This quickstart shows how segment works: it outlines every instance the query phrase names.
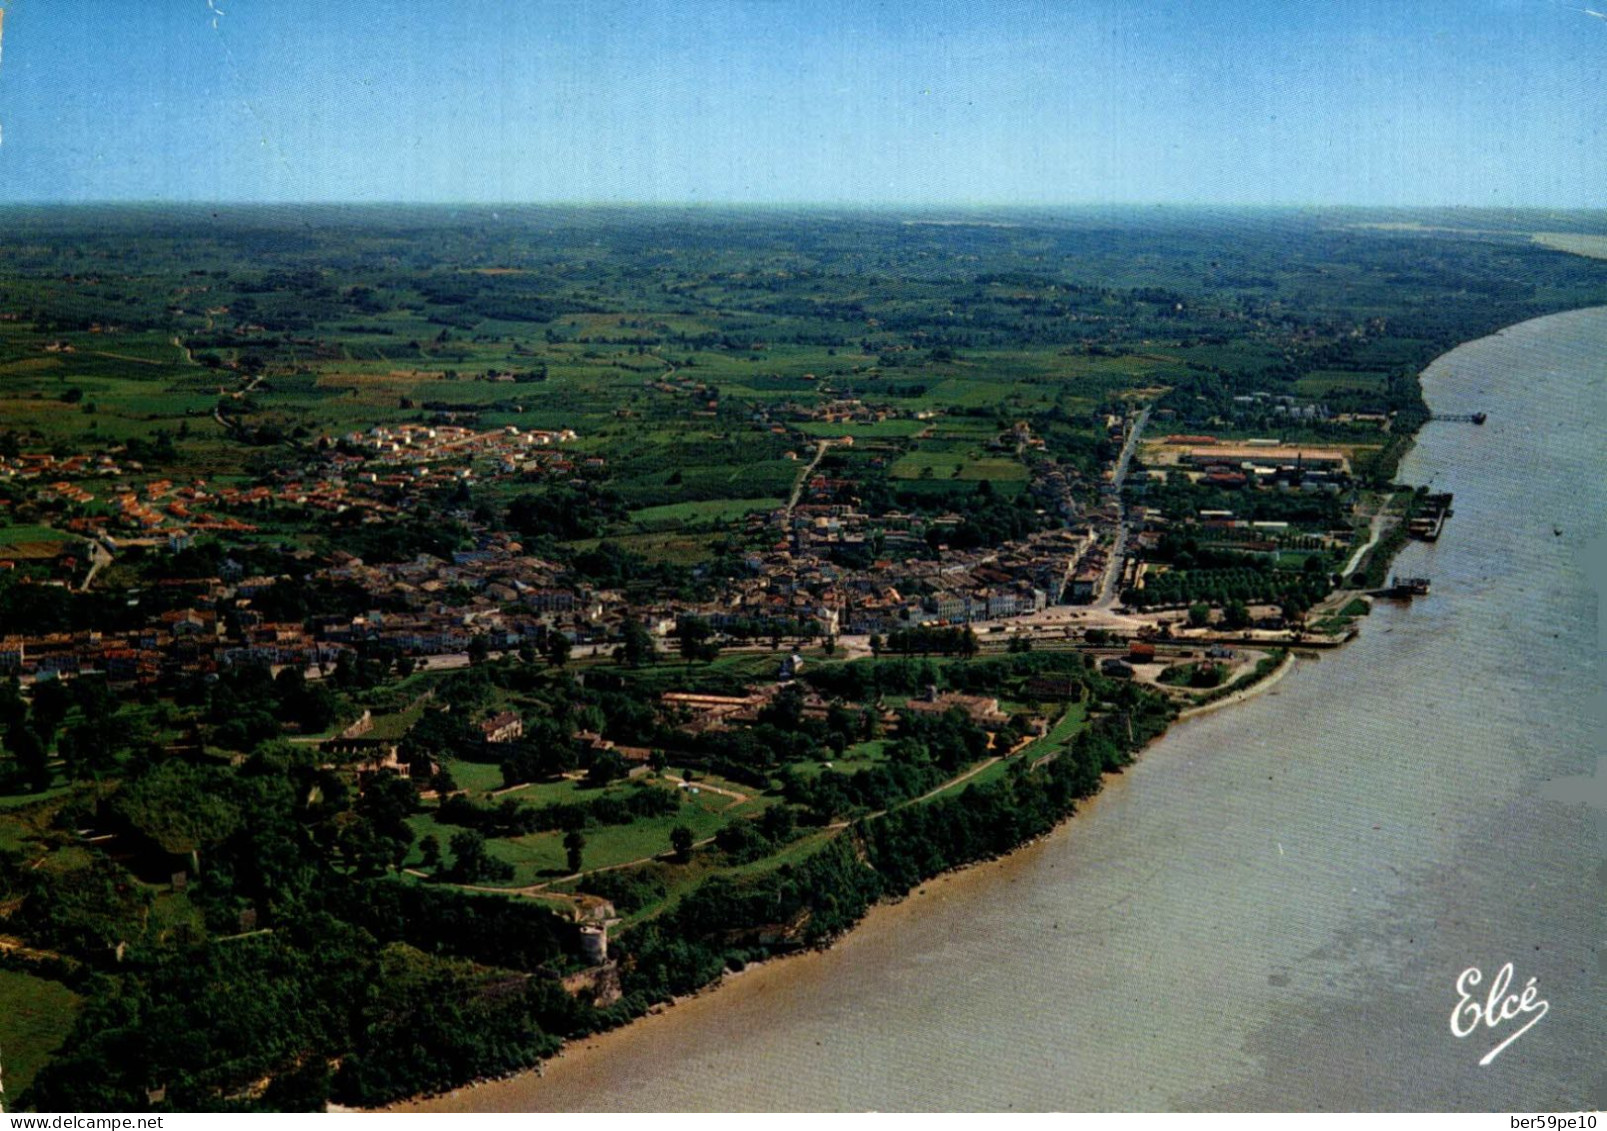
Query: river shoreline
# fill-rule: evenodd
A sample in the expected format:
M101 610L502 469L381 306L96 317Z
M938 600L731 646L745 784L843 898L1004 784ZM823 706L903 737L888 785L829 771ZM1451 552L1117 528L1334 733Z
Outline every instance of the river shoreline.
M402 1101L385 1110L454 1109L471 1097L507 1111L525 1109L536 1078L551 1072L573 1079L598 1061L617 1066L650 1048L668 1026L693 1025L699 1018L752 1004L773 990L808 973L810 967L830 961L833 955L870 946L876 938L901 930L940 904L1008 884L1041 865L1044 847L1069 838L1076 823L1064 818L1052 831L997 858L966 865L927 880L897 900L878 902L856 925L826 947L752 965L737 974L727 974L696 992L654 1009L620 1028L570 1042L540 1069L528 1069L496 1080L476 1082L425 1100ZM1218 707L1240 704L1281 681L1295 667L1293 651L1261 681L1220 700L1184 711L1174 723L1212 715ZM1134 773L1131 767L1124 773L1106 776L1102 791L1080 804L1075 815L1087 820L1119 802ZM1182 729L1170 725L1162 737L1169 738ZM1280 840L1276 850L1281 858L1285 848ZM1440 368L1440 358L1424 371ZM1149 743L1142 754L1147 755L1156 742Z

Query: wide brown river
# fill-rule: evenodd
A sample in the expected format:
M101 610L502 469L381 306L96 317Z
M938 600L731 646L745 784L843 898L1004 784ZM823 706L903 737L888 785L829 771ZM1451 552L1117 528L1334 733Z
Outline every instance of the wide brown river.
M1351 646L1299 664L1276 686L1243 704L1181 723L1057 833L1009 858L933 882L898 906L881 908L832 951L757 966L714 991L572 1049L536 1074L466 1089L419 1106L434 1110L1009 1109L1576 1109L1607 1104L1607 952L1603 946L1607 883L1607 759L1592 713L1603 708L1597 597L1586 570L1590 546L1607 557L1607 308L1540 319L1463 346L1433 363L1424 383L1437 413L1489 412L1488 424L1429 423L1401 475L1455 493L1455 512L1439 543L1410 545L1397 566L1433 578L1432 595L1407 605L1381 602ZM1517 991L1532 977L1547 1012L1485 1067L1480 1058L1539 1012L1458 1038L1450 1026L1459 974L1476 965L1484 987L1510 961Z

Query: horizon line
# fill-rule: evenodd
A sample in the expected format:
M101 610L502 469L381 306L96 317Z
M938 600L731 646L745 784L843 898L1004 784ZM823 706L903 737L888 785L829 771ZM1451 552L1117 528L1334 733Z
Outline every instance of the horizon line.
M985 202L792 200L784 201L746 200L485 200L355 200L334 198L290 200L185 198L181 199L114 197L76 200L34 199L0 200L0 208L283 208L504 208L645 209L662 208L710 210L727 209L779 210L796 209L867 211L1007 211L1030 212L1124 208L1214 209L1252 211L1321 211L1325 210L1607 213L1607 204L1530 204L1318 202L1239 202L1195 200L1123 200L1043 202Z

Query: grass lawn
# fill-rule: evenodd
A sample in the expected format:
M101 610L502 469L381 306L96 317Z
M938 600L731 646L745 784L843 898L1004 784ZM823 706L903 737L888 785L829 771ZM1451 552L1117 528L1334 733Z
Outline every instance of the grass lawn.
M0 812L22 809L36 803L52 800L74 792L77 786L65 785L42 791L0 796Z
M723 811L731 799L705 792L689 797L678 813L637 821L627 825L585 829L586 842L581 868L589 870L632 862L670 851L670 830L684 823L699 840L710 837L737 814ZM515 866L514 886L527 885L568 873L562 831L555 831L487 842L491 854Z
M500 765L496 764L473 762L450 758L443 763L443 767L449 772L459 788L474 792L486 792L502 788L503 780Z
M1026 753L1033 756L1041 755L1049 748L1060 745L1071 739L1086 723L1086 703L1069 703L1060 718L1051 726L1046 735L1026 748Z
M932 426L932 422L905 418L896 418L873 423L830 423L822 421L801 422L795 426L798 431L810 436L833 439L845 436L851 436L857 439L885 438L904 438L916 435Z
M750 498L677 503L647 507L632 512L630 519L635 526L647 532L675 529L683 525L719 521L735 521L754 511L775 509L782 505L783 500L776 497L756 497Z
M0 797L0 849L37 855L44 851L40 846L45 834L62 802L80 792L88 792L86 787L76 785L57 786L41 793L25 793Z
M448 856L447 849L451 837L463 831L459 826L438 823L431 811L415 814L407 818L407 823L414 833L415 842L404 861L404 867L418 867L422 861L417 843L428 836L434 836L441 846L444 856Z
M963 481L987 480L1008 482L1025 480L1029 474L1024 464L1010 456L985 456L970 450L942 450L933 442L927 442L919 450L900 456L891 469L892 477L902 479L919 479L923 476L934 479L959 479Z
M1316 370L1301 377L1295 384L1295 391L1298 395L1310 397L1322 397L1338 389L1358 389L1373 393L1382 389L1388 378L1387 372L1358 372L1335 370Z
M797 763L793 768L800 778L811 779L828 770L849 775L870 767L885 758L886 739L875 739L856 744L847 748L841 757L826 761Z
M564 778L557 781L531 783L502 794L497 800L511 799L536 807L558 803L583 803L606 796L623 797L635 792L638 787L638 782L622 779L601 787L588 786L583 781Z
M1310 626L1317 632L1330 634L1343 632L1353 627L1356 618L1370 614L1370 605L1362 598L1354 598L1336 613L1317 620Z
M1284 570L1296 570L1303 569L1307 560L1314 556L1321 556L1319 551L1292 550L1284 549L1277 552L1276 568Z
M29 830L19 823L14 821L6 820L0 822L0 851L15 852L22 853L30 841Z
M572 803L604 795L606 789L581 790L582 782L565 778L557 781L528 783L514 788L500 795L497 800L510 799L536 807L558 803Z
M689 771L694 775L690 784L702 792L702 787L708 787L716 791L723 791L727 794L741 794L746 800L739 805L742 812L751 813L771 803L773 799L764 798L754 786L726 779L699 769ZM667 776L684 777L686 772L669 766ZM722 803L727 806L732 806L734 798L725 796Z
M681 565L693 565L713 556L707 542L708 536L645 533L610 537L606 541L655 561L664 561ZM569 547L578 552L596 548L603 539L585 539L567 543Z
M873 766L881 759L873 758L860 759L845 757L827 762L802 762L794 764L793 769L800 779L812 779L825 772L835 772L850 775Z
M187 893L169 891L164 884L148 888L155 893L146 925L147 938L167 940L181 927L191 932L194 938L206 937L205 916L191 901Z
M658 663L638 669L616 669L629 672L644 694L657 694L665 691L688 690L698 687L707 677L720 676L749 682L775 678L781 659L791 653L793 649L753 651L727 651L711 663L688 664L679 658L676 640L660 642L660 659Z
M677 824L687 824L699 840L711 836L733 818L754 815L776 800L758 796L752 788L702 774L691 789L676 789L684 801L676 813L640 820L627 825L585 828L587 843L583 857L583 869L587 870L627 863L670 851L669 833ZM491 854L515 866L515 876L505 886L525 886L568 874L562 831L552 830L519 837L490 839L487 846ZM638 788L635 783L617 782L602 790L581 788L581 782L567 781L538 783L502 796L535 805L588 800L608 793L616 795ZM417 838L434 835L443 848L443 855L450 864L449 840L463 830L456 825L441 824L428 812L408 818ZM712 790L709 786L744 795L743 802ZM410 867L420 863L416 847L407 862Z
M41 542L63 542L76 540L79 536L59 531L48 526L40 525L13 525L0 527L0 545L8 545Z
M13 1105L54 1051L60 1047L75 1020L81 999L59 983L16 971L0 970L0 1046L4 1051L6 1095Z
M391 713L374 715L372 728L363 736L367 738L398 740L404 736L410 728L422 718L425 706L424 700L420 699L404 710Z

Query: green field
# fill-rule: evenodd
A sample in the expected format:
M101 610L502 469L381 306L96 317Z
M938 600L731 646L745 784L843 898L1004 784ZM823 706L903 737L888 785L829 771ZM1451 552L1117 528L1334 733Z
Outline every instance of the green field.
M875 422L858 423L854 422L832 423L820 421L806 421L796 425L797 430L808 436L833 439L849 435L857 440L909 438L933 427L932 422L897 418Z
M631 513L631 524L645 532L669 530L703 523L735 521L755 511L766 511L778 508L786 501L779 497L758 497L669 504L639 509Z
M485 792L503 788L503 780L500 765L467 761L458 759L450 759L444 762L443 766L451 775L459 788L473 792Z
M1354 389L1369 393L1377 393L1382 391L1388 375L1382 372L1358 372L1323 370L1316 370L1301 377L1295 385L1295 391L1303 397L1322 398L1339 389Z
M65 1039L75 1020L82 999L59 983L17 971L0 969L0 1047L3 1051L5 1096L12 1108L38 1071Z
M801 763L795 768L800 777L813 777L830 770L845 774L851 774L870 767L883 759L887 744L886 739L874 739L849 746L840 757L827 761Z
M1024 481L1028 478L1027 468L1013 457L985 456L970 450L936 450L924 443L920 450L901 457L893 466L891 474L897 479L958 479L965 481L987 480L1001 482Z
M685 799L678 812L665 816L639 820L627 825L586 828L582 868L588 871L637 861L670 852L670 831L682 823L692 829L698 839L708 838L733 819L758 813L769 801L752 797L742 804L729 797L704 790L695 793L690 789L679 791ZM521 887L568 875L562 831L554 831L488 841L490 854L515 866L515 876L497 886ZM433 832L444 847L457 829L421 815L409 821L421 837ZM555 799L563 791L562 786L553 787ZM450 863L450 851L443 854ZM503 796L518 797L519 792Z

